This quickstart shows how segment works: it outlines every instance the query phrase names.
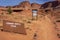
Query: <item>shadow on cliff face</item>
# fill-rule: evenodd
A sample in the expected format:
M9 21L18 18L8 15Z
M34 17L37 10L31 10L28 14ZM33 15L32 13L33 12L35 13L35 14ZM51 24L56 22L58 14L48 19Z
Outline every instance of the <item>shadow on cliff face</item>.
M59 5L60 3L59 1L52 1L44 3L41 7L42 9L42 7L45 8L49 7L50 4L50 7L54 7L53 8Z

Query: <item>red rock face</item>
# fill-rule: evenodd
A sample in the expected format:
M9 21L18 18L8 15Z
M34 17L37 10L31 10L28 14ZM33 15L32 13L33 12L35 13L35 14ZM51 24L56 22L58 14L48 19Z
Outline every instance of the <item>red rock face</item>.
M16 8L24 7L22 8L27 7L31 7L31 5L29 1L24 1L18 4L19 5L12 6L10 7L14 8L18 7ZM6 6L7 9L9 6Z
M41 8L45 9L50 10L49 13L51 12L53 13L51 13L53 18L56 19L60 16L60 10L59 12L60 8L60 2L58 1L51 1L49 2L45 2L47 3L42 4ZM52 7L52 11L51 9ZM47 9L48 8L50 9Z
M40 4L36 3L32 3L31 6L32 8L36 8L38 9L42 6Z
M30 10L31 8L36 8L36 9L39 9L38 15L40 15L40 17L39 18L41 18L40 20L34 21L32 22L33 25L31 25L31 29L33 30L29 32L29 31L27 32L29 34L28 37L24 36L24 38L22 37L21 38L23 38L22 40L24 40L24 38L26 37L27 40L31 40L31 39L29 39L30 37L32 38L34 36L30 34L32 34L35 33L35 30L37 30L38 29L38 31L37 31L38 33L37 34L38 34L38 39L37 40L58 40L54 38L57 38L57 34L55 34L56 33L56 30L55 30L55 25L53 24L53 22L50 21L53 20L54 21L55 20L56 21L58 17L60 17L60 11L59 11L60 9L59 8L60 8L59 4L60 5L60 2L57 1L47 2L48 3L42 4L42 6L40 4L37 4L37 3L32 3L31 5L30 2L26 1L20 3L19 5L16 5L16 6L12 6L13 8L16 8L17 7L18 8L22 7L22 8L26 8L27 9L27 8L30 8L29 10L23 10L22 12L18 12L21 13L21 15L23 15L23 17L26 17L27 18L28 17L28 18L32 18L32 10ZM9 18L10 16L4 16L2 18L5 20L5 19L11 20L12 19L14 21L12 18ZM45 8L48 8L51 7L49 10L48 9L46 11ZM59 27L60 23L57 23L58 27L60 28L60 26ZM46 15L51 13L52 16L50 17L50 15ZM53 10L51 11L51 8L53 8ZM19 40L18 38L19 38L20 36L19 37L16 37ZM40 9L41 8L43 7L43 9ZM18 17L20 17L20 15L18 14L19 15ZM29 35L31 35L29 38ZM4 13L7 12L5 11ZM50 18L52 19L50 20ZM7 8L9 8L7 7ZM30 8L30 7L32 7ZM15 15L15 13L14 14ZM19 20L20 21L20 19ZM32 32L30 33L30 32ZM9 38L11 38L9 37ZM41 37L41 39L40 38ZM41 7L40 7L41 6ZM27 7L27 8L26 8ZM17 12L16 12L17 13ZM40 15L41 14L41 15ZM49 18L50 17L50 18ZM18 20L18 19L17 19ZM30 27L30 26L29 26ZM38 27L38 28L37 27ZM36 28L37 28L37 29ZM59 29L60 30L60 29ZM2 34L2 33L1 33ZM2 35L1 35L2 36ZM4 35L3 36L4 36ZM36 36L36 35L35 35ZM6 37L6 36L5 36ZM7 36L8 37L8 36ZM14 37L15 37L15 36ZM31 37L32 36L32 37ZM12 37L13 38L13 37Z
M15 8L21 8L19 7L26 8L34 8L39 9L41 6L41 4L36 3L32 3L32 4L28 1L24 1L18 4L19 5L11 6L6 6L6 8L10 7Z
M60 5L60 2L58 1L52 1L44 3L41 7L45 8L49 7L53 7L53 8L59 5Z
M51 1L53 2L48 2L42 5L41 8L43 7L43 9L51 10L51 11L46 12L46 13L50 14L50 12L51 12L52 17L51 15L51 21L52 19L54 23L55 22L57 34L59 35L57 35L60 39L60 1ZM48 8L50 9L47 9ZM52 7L52 10L51 9ZM59 22L56 22L57 21Z
M31 7L31 5L29 1L24 1L19 4L19 5L24 8L27 7Z

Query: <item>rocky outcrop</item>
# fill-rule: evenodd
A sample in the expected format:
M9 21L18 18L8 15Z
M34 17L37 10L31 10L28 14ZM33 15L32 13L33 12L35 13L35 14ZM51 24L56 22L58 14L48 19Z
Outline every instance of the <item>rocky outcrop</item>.
M53 8L58 6L59 4L60 6L60 2L58 1L49 1L51 2L47 2L42 5L41 8L45 8L52 7Z
M30 8L31 6L30 2L28 1L24 1L19 4L20 6L21 7L26 8Z
M42 8L46 11L44 12L49 12L50 13L51 12L53 17L54 15L56 17L60 15L60 1L49 1L51 2L47 2L43 4L42 4L41 8Z
M33 8L39 9L41 6L40 4L36 3L32 3L31 6Z
M49 14L49 16L52 21L55 25L57 33L57 36L60 38L59 34L60 36L60 1L49 1L51 2L47 2L43 4L42 3L41 10L42 8L45 12L44 11L43 16L45 13L45 15ZM51 16L50 17L50 15L51 15Z
M18 8L22 7L23 8L27 7L31 7L31 5L29 1L24 1L18 4L19 5L11 6L13 8ZM7 9L9 6L6 6Z

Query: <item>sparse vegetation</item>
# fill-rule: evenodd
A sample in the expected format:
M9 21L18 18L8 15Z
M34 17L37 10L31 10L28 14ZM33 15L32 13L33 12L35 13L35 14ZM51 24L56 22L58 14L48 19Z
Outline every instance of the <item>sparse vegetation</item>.
M29 23L31 23L31 21L26 22Z
M54 38L55 38L59 37L60 38L60 11L58 9L56 10L56 9L52 10L53 9L52 6L54 6L55 3L53 2L53 3L51 3L52 4L51 8L49 7L50 5L49 4L50 4L50 2L49 3L47 3L47 6L45 4L44 5L42 4L41 5L36 3L32 4L30 3L28 4L28 3L24 2L18 5L12 6L10 7L9 6L5 8L2 8L0 13L2 14L0 15L1 17L0 17L0 29L2 30L0 31L0 35L1 37L0 40L2 39L3 40L5 39L8 40L9 39L9 40L12 40L13 37L13 40L17 39L16 40L19 40L20 39L20 40L24 40L24 39L26 40L59 40ZM4 22L3 20L12 21L12 22L19 22L19 23L15 23L13 24L14 27L13 27L11 32L13 32L13 28L15 32L16 30L21 31L18 29L15 28L15 26L21 25L21 29L23 29L21 32L27 33L27 35L21 35L22 33L18 34L17 35L14 33L12 34L11 33L8 33L8 34L6 32L1 32L1 31L5 31L1 29L1 28L3 28L5 25L3 24ZM24 6L26 6L28 10L26 10L26 8L23 8ZM37 12L36 11L34 11L34 15L33 12L32 12L33 10L37 10ZM20 23L24 24L24 25L21 25ZM22 26L25 26L22 28ZM42 7L42 5L44 6ZM7 8L9 9L7 10ZM23 39L23 37L25 38ZM17 25L14 25L17 24ZM8 29L11 30L11 29ZM29 7L29 6L31 6ZM45 8L45 7L47 7ZM2 12L4 12L2 13ZM54 15L56 15L54 16ZM55 19L57 19L55 20ZM8 26L10 26L8 25ZM23 31L23 30L25 30ZM2 38L2 37L4 37ZM5 38L5 37L7 37ZM26 4L25 3L26 3ZM36 6L35 5L36 5ZM56 6L57 7L57 6ZM54 7L55 8L55 7ZM13 10L13 11L12 11ZM21 11L22 11L22 12ZM59 18L58 18L59 17ZM5 27L6 28L6 27ZM18 27L17 27L18 28ZM14 28L15 28L15 29ZM24 28L24 29L23 28ZM48 34L48 35L47 34ZM46 35L47 35L47 36ZM10 37L11 37L11 38ZM7 38L8 38L8 39ZM10 39L9 38L10 38ZM25 39L26 38L26 39ZM47 39L48 38L48 39Z
M58 38L60 38L60 34L57 34Z
M2 16L4 13L1 13Z
M11 7L8 7L8 10L7 10L10 15L12 12Z

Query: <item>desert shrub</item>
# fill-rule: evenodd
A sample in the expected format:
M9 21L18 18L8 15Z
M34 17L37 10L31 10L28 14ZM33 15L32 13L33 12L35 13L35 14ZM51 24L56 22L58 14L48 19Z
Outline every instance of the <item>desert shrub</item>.
M1 15L4 15L4 13L1 13Z
M10 15L12 12L11 7L8 7L8 10L7 10Z
M58 38L60 38L60 34L57 34Z
M31 23L29 20L27 23Z
M31 23L31 21L27 21L27 23Z

